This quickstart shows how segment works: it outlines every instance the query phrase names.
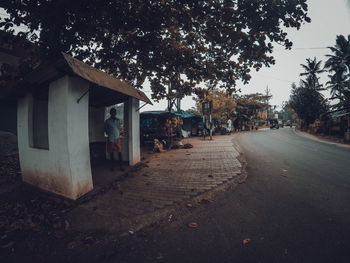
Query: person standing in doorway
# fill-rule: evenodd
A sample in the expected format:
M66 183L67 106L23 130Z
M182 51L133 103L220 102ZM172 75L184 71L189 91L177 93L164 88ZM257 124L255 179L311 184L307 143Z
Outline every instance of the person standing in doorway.
M110 155L111 166L111 170L114 170L114 152L118 152L118 157L120 169L122 171L124 171L122 164L122 160L120 132L120 128L121 124L120 120L116 117L116 113L117 113L115 108L111 108L113 109L110 109L110 118L108 118L105 122L105 132L108 136L107 141L106 148L107 146L107 151Z

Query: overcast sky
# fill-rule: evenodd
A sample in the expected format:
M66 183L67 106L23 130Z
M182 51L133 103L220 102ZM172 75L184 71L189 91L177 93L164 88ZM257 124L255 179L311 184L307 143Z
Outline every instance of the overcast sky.
M312 20L310 24L304 24L299 31L292 29L287 31L290 39L293 43L293 49L287 51L277 45L274 56L277 63L269 68L264 68L258 72L251 75L253 77L248 85L239 84L238 87L242 89L242 94L259 92L263 93L267 85L271 90L272 96L271 104L280 106L283 101L287 101L289 97L292 82L299 82L299 74L303 71L300 64L305 64L306 58L311 58L316 57L324 62L329 51L326 47L335 45L336 35L342 34L346 36L350 34L350 0L308 0L309 10L309 15ZM167 102L163 101L152 106L148 105L141 109L142 111L149 110L165 110ZM191 97L186 97L182 102L182 109L186 110L194 106L194 102ZM322 84L327 81L327 73L321 79ZM146 94L150 96L150 92L149 87L145 86ZM303 49L305 48L325 48L323 49Z

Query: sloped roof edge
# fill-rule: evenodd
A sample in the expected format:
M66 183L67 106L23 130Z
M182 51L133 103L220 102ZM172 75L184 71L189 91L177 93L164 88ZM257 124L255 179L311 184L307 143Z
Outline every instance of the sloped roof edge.
M67 54L62 52L64 58L68 65L74 73L84 79L103 87L111 89L117 91L126 95L131 96L147 103L153 105L149 98L141 91L133 87L122 81L111 76L106 73L86 64L86 63L72 57Z

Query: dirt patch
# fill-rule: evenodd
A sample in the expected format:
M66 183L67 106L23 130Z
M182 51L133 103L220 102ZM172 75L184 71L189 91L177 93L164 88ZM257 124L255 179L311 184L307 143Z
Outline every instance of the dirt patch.
M17 136L11 133L7 132L0 131L0 156L6 156L16 154L18 153L18 151Z

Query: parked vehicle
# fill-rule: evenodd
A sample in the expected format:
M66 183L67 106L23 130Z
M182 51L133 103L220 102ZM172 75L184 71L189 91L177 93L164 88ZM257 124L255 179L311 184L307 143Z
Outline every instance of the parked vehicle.
M284 126L284 121L282 120L278 120L278 123L281 128L285 127Z
M279 129L279 124L277 119L271 119L270 122L270 129Z

